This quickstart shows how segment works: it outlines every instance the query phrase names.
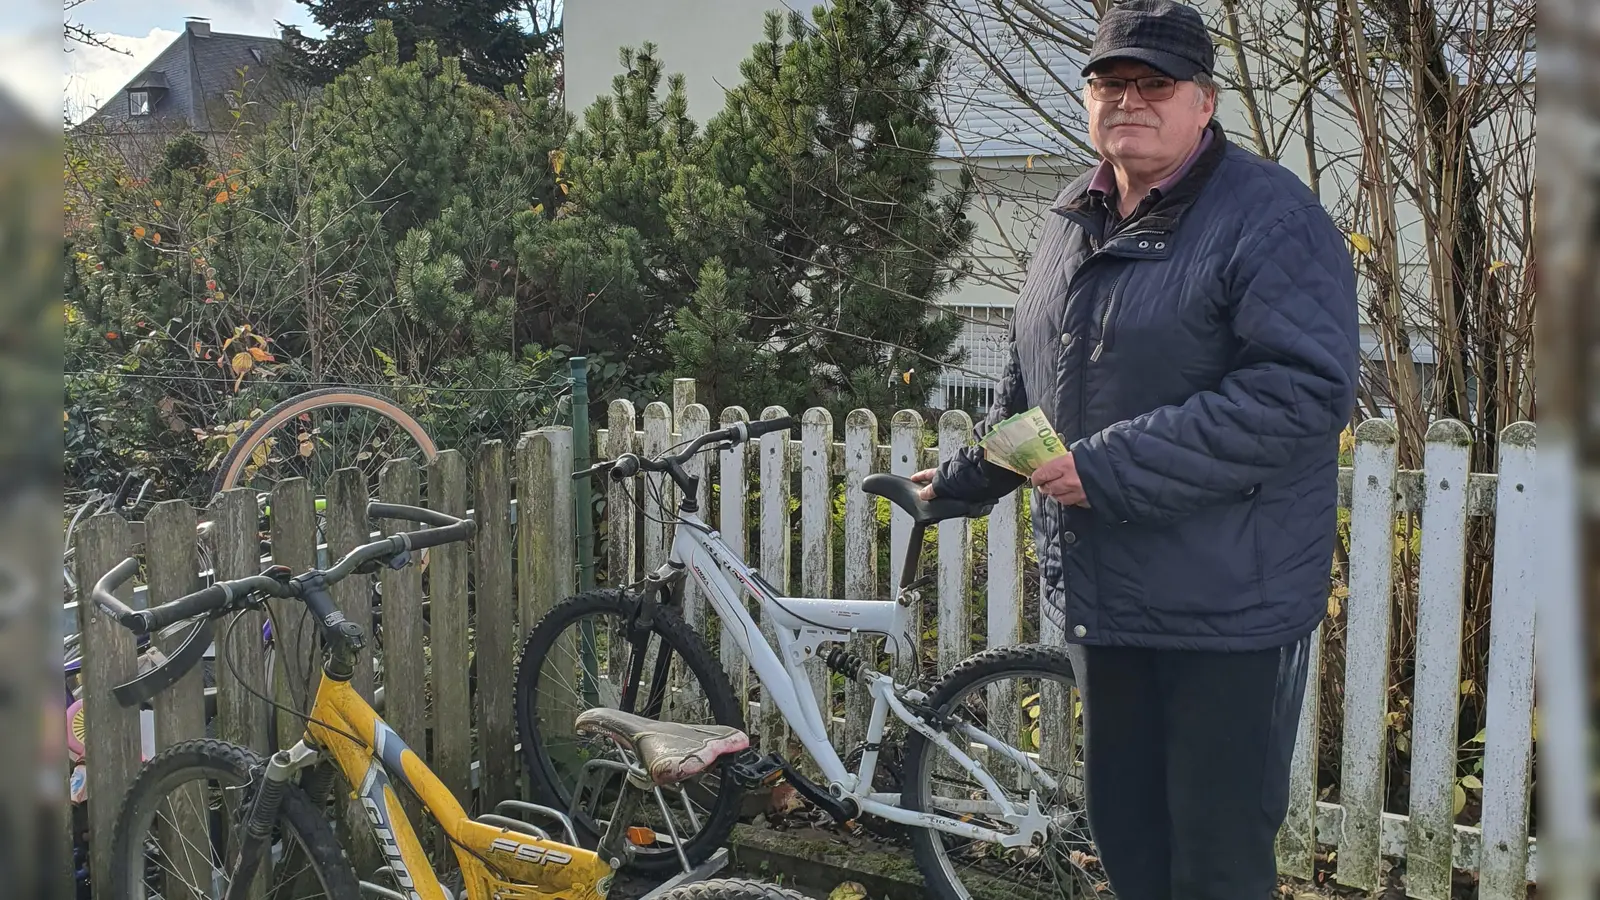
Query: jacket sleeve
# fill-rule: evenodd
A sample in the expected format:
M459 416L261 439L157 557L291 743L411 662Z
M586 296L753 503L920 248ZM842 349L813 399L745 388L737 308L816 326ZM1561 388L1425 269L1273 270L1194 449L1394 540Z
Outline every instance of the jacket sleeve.
M983 501L1000 499L1028 481L1023 476L983 459L983 448L975 444L963 448L939 466L933 481L935 495L968 501ZM974 428L975 436L980 439L1001 421L1025 410L1026 397L1022 382L1013 323L1008 359L995 393L995 398L986 415Z
M1253 241L1241 244L1228 266L1232 327L1238 346L1234 367L1214 389L1196 393L1180 405L1163 406L1133 419L1119 422L1073 443L1071 451L1091 509L1115 521L1154 524L1174 521L1205 507L1237 498L1303 452L1327 445L1345 427L1355 401L1359 348L1355 275L1343 237L1322 208L1313 204L1286 214Z

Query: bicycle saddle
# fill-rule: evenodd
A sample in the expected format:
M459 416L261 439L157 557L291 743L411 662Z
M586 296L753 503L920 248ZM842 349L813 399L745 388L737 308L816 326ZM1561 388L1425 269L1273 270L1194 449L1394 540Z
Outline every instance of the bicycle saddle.
M905 477L882 473L875 473L864 477L861 489L868 494L884 497L910 515L918 526L928 526L944 520L955 518L980 518L988 514L994 507L994 502L970 502L951 498L919 499L918 492L922 486Z
M742 752L750 746L747 734L732 727L709 725L694 725L659 721L609 708L595 708L584 711L575 720L577 733L605 735L636 754L639 762L656 786L663 787L691 778L703 772L725 756Z

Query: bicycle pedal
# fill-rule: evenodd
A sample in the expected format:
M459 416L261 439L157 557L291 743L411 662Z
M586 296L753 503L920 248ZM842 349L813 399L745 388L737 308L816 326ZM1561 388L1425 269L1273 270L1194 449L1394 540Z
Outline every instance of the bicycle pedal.
M753 750L745 750L730 768L733 776L740 785L746 789L769 786L777 783L784 776L786 764L784 760L774 753L762 758Z

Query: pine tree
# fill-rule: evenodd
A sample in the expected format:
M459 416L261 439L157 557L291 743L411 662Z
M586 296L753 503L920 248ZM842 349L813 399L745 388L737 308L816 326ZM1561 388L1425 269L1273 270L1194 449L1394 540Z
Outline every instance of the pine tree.
M413 59L419 43L432 42L442 56L456 58L469 82L498 91L503 86L521 82L530 54L552 63L561 50L560 0L534 0L530 3L507 0L452 0L448 3L425 0L301 0L327 37L311 38L293 26L285 26L283 37L289 51L287 64L303 81L326 85L344 71L357 65L368 53L367 40L381 19L393 24L401 62Z
M799 14L767 17L766 38L740 66L744 79L706 129L705 166L712 178L749 213L742 228L714 249L726 265L728 284L745 311L744 342L762 354L798 361L803 377L770 385L771 395L741 402L780 402L792 409L817 404L842 412L858 404L881 405L890 395L882 386L911 372L896 394L923 397L941 366L960 360L952 348L960 324L935 304L966 272L958 257L971 241L973 224L964 217L972 183L964 177L953 192L940 184L933 165L940 133L931 98L947 52L931 38L930 27L908 4L882 0L841 0L814 12L811 21ZM727 380L726 358L678 355L679 371L706 381ZM699 327L692 319L679 319L680 329Z

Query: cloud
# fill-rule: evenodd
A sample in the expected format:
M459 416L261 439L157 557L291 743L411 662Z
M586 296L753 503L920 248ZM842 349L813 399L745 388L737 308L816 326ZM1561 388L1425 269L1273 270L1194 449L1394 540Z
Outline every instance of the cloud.
M178 37L179 32L156 27L143 37L113 34L102 35L111 46L125 53L99 47L75 46L67 55L67 67L64 97L70 119L75 123L81 121L106 102Z

